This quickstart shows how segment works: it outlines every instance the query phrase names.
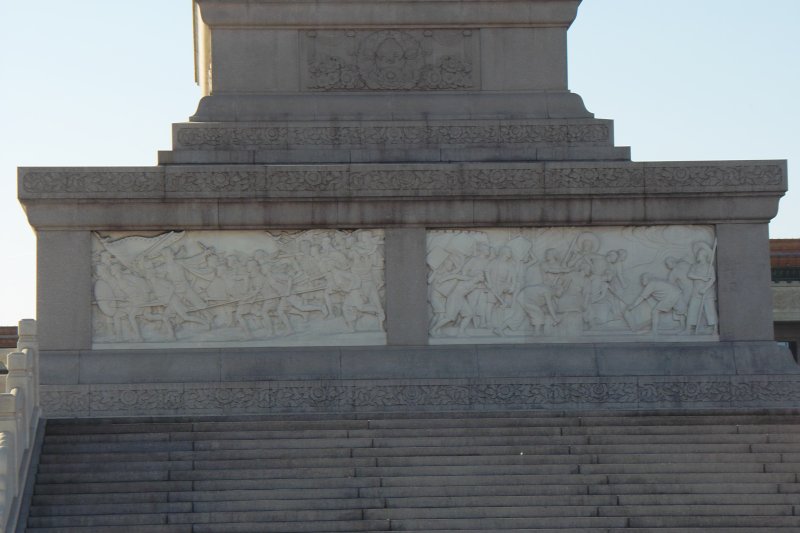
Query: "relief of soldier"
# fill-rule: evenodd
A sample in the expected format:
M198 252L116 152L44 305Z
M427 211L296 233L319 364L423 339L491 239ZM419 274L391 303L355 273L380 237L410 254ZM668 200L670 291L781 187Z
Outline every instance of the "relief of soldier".
M429 233L428 249L430 320L431 339L483 338L487 342L516 337L524 341L551 339L555 341L598 336L620 336L689 337L699 335L715 335L717 331L715 253L713 234L710 228L686 226L680 229L644 228L611 228L588 231L572 228L501 230L445 230Z
M351 231L313 230L281 233L252 232L228 243L220 235L209 232L173 232L153 237L127 236L117 238L95 235L94 274L95 342L130 343L231 340L240 341L365 332L383 332L385 327L383 237L380 231L361 230Z

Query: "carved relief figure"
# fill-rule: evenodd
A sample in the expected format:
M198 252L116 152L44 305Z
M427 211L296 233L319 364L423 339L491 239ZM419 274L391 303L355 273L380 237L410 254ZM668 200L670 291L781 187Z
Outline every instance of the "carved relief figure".
M382 343L385 339L383 240L382 232L369 230L345 231L322 230L299 232L173 232L152 237L95 234L94 311L94 342L98 347L131 344L145 346L180 343L231 343L299 345L334 341L344 344Z
M641 275L641 283L644 288L640 294L627 310L630 311L649 299L653 299L653 304L651 308L651 330L655 336L658 332L658 326L660 317L662 313L671 313L683 324L685 321L685 309L681 309L681 291L679 287L665 280L653 278L652 274L646 272Z
M713 237L713 229L705 226L594 228L590 231L573 228L490 229L431 231L428 238L429 296L431 311L430 342L510 342L604 338L633 339L647 335L678 340L695 334L713 338L717 330Z
M709 329L714 330L717 323L716 299L715 292L716 276L713 261L715 251L704 242L696 242L693 247L695 260L687 274L687 278L692 281L692 289L688 307L687 328L690 333L697 334Z

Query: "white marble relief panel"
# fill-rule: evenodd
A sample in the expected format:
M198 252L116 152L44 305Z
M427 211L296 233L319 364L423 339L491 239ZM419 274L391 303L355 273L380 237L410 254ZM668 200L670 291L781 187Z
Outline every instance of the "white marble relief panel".
M718 340L715 261L716 241L712 226L652 226L648 227L533 228L429 231L427 243L427 258L429 273L430 340L432 344L462 343L546 342L651 340L678 341Z
M171 232L150 236L116 233L94 234L93 243L93 348L127 348L221 346L284 346L385 344L383 231L379 230L311 230L307 231L199 231Z

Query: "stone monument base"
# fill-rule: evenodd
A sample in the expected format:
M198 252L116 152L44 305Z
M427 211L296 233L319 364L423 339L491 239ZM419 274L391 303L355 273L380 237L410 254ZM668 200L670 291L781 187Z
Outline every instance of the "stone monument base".
M566 345L488 345L417 347L367 347L193 350L171 350L167 358L162 351L91 351L43 354L42 404L47 416L138 416L301 413L361 413L412 409L418 411L537 409L575 410L582 409L671 409L800 407L800 370L788 350L770 342L726 342L718 343Z

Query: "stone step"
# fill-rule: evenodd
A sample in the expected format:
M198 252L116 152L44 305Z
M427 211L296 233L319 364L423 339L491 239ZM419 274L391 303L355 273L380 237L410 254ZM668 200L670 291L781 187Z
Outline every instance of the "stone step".
M672 517L715 517L720 516L724 517L743 516L747 517L760 516L793 516L798 507L797 505L762 504L758 505L730 505L722 507L718 505L698 505L690 504L668 505L655 504L657 505L626 505L598 507L599 516L653 517L663 516Z
M579 464L583 465L600 464L654 464L675 463L688 464L711 463L729 463L740 464L747 463L770 464L780 463L783 458L782 454L757 454L753 453L729 454L663 454L651 453L636 455L607 454L603 455L588 454L578 455L539 455L511 453L499 455L445 455L397 457L375 457L376 466L391 466L391 467L436 465L489 464Z
M181 441L227 439L291 439L347 438L351 436L349 430L329 429L319 430L298 430L262 431L196 432L189 431L185 432L109 433L91 434L87 433L79 434L67 434L48 436L44 439L45 444L125 442L138 441Z
M800 463L790 463L767 463L764 465L765 469L765 472L771 472L775 473L779 472L786 473L800 473Z
M134 492L182 492L194 490L230 490L234 489L250 490L289 489L338 488L356 488L380 486L381 478L309 478L307 479L269 479L235 480L169 481L124 482L112 483L101 482L93 483L39 484L35 486L34 494L39 495L68 494L88 494Z
M46 436L96 434L117 434L121 433L138 434L144 434L154 432L184 432L193 430L193 422L170 422L163 420L148 422L136 422L131 419L115 419L111 420L97 419L48 419L46 429Z
M361 488L359 492L361 497L396 498L421 497L513 496L582 495L612 495L621 497L625 495L668 495L672 494L687 495L697 494L766 495L778 495L780 487L788 487L777 483L740 483L733 485L713 483L687 483L620 485L589 485L578 483L560 483L558 484L524 485L491 485L399 486L369 487ZM789 490L781 490L780 493L790 494Z
M372 438L364 437L349 437L249 438L236 438L234 434L222 439L132 441L46 444L42 450L46 453L65 453L153 451L174 451L185 450L192 444L195 450L227 449L293 448L377 447L454 447L512 445L549 445L592 446L615 445L634 446L721 444L748 445L787 444L800 442L800 434L771 435L761 434L688 434L684 435L544 435L502 435L484 436Z
M94 505L136 503L197 502L232 501L265 500L298 499L346 499L359 497L359 487L339 488L318 489L312 488L290 489L246 490L206 491L142 492L63 494L41 494L33 496L32 505L40 506L51 505Z
M580 528L591 528L596 531L611 527L622 528L628 526L628 519L617 517L598 517L570 517L506 518L494 517L490 518L448 519L418 519L394 520L390 521L392 531L435 531L446 529L462 531L479 530L497 531L511 529L537 529L548 528L557 529Z
M105 463L122 461L125 462L171 461L171 452L156 452L148 453L144 452L138 453L134 452L130 453L115 452L109 453L71 453L67 454L53 453L45 453L43 449L39 464L54 464L77 463L86 462L91 463L98 462ZM190 456L187 460L191 460Z
M661 463L745 463L749 462L768 463L780 463L783 459L783 454L777 453L755 453L751 452L737 453L654 453L648 451L648 453L630 454L590 454L595 460L590 464L638 464Z
M234 459L214 461L197 460L193 462L195 468L200 470L258 468L265 466L279 468L299 468L313 466L340 466L347 465L356 467L379 466L383 467L426 466L443 466L518 465L569 465L592 462L595 458L590 455L579 456L559 455L544 456L540 455L515 455L481 456L439 456L404 458L362 457L358 458L317 458L295 459Z
M766 494L789 493L794 484L784 484L776 482L739 482L727 484L716 482L703 482L694 480L689 482L677 483L620 483L604 485L596 485L585 487L588 494L645 495L672 494ZM799 493L800 485L796 485Z
M255 500L215 501L195 503L195 511L244 511L267 510L277 508L293 509L303 505L308 508L325 509L319 505L339 505L365 509L400 508L447 508L470 507L506 507L512 504L530 508L559 506L563 507L574 506L585 506L616 505L616 496L561 496L536 497L524 496L489 496L453 498L449 497L431 498L390 499L374 498L321 500L315 500L310 503L307 499L299 500Z
M47 516L29 517L28 522L29 527L47 527L52 528L69 527L118 526L122 525L129 526L167 524L189 524L243 522L306 522L329 521L361 521L363 512L359 509L348 510L309 510L295 511L289 510L229 513L225 512L204 513L200 512L178 513L141 514L82 515L78 516Z
M205 480L220 479L273 479L296 478L301 479L343 477L357 477L356 467L339 467L337 468L248 469L236 470L193 470L163 471L137 471L65 473L39 474L36 481L43 484L74 483L99 483L116 481L120 482L127 481Z
M133 470L131 471L105 472L56 473L43 473L37 474L36 479L37 484L47 485L73 483L109 483L159 481L167 481L171 480L174 473L167 470L155 470L141 471Z
M800 443L800 433L773 434L761 433L707 433L607 434L581 434L570 432L562 436L560 428L524 428L488 429L484 428L478 430L460 429L451 431L441 430L426 430L413 436L385 436L383 432L370 430L348 431L305 431L299 432L283 431L184 433L134 433L87 435L62 435L46 437L44 450L49 453L60 449L64 453L70 453L68 445L94 445L99 447L111 444L130 444L157 447L159 443L167 443L191 441L202 443L197 449L204 449L208 442L216 448L284 447L285 441L297 439L298 447L330 447L330 442L337 442L332 446L342 446L341 442L344 438L354 446L362 446L371 439L371 446L382 447L395 443L399 446L443 446L518 444L629 444L737 443L741 444ZM404 435L411 435L413 430L403 430ZM77 446L78 451L91 451Z
M773 473L770 467L781 465L744 462L739 463L727 462L720 463L702 462L692 463L649 463L627 464L581 464L578 471L583 474L651 474L674 473ZM776 470L774 471L786 473L800 471L800 470Z
M110 503L106 504L88 503L73 505L55 505L51 504L45 505L32 505L30 509L30 516L37 517L60 516L116 515L129 514L163 514L192 512L192 502L169 502L155 503L127 502L125 503Z
M317 439L221 440L197 441L130 442L110 443L81 443L49 444L43 446L42 452L48 454L95 453L112 453L151 452L232 449L253 449L276 448L290 449L307 448L336 448L371 447L374 439L322 438Z
M138 513L136 514L125 514L74 516L30 516L27 522L28 528L55 528L78 527L113 526L125 526L133 528L145 525L167 525L170 514L164 513L160 513L146 514Z
M169 501L211 502L263 500L288 500L343 499L361 498L370 499L381 499L377 497L362 496L360 492L363 488L343 480L338 486L327 488L285 488L263 489L234 489L212 490L196 489L192 491L176 492L169 493Z
M403 467L396 468L388 467L322 468L269 469L211 470L178 471L170 473L170 479L179 480L250 479L309 478L332 477L353 477L357 478L423 476L447 477L457 475L501 475L505 474L516 475L561 475L578 474L579 469L577 465L463 465L455 466Z
M74 527L43 528L35 527L30 527L26 528L26 533L135 533L192 533L192 526L183 524L173 525L147 525L139 524L134 528L127 526L94 526L84 527L80 526Z
M507 474L505 475L453 475L449 476L425 475L398 477L380 478L380 486L387 487L395 487L400 486L415 487L461 485L514 485L537 484L581 484L586 485L605 484L608 476L602 475L565 474L551 475L527 475ZM762 474L760 475L785 476L785 474Z
M31 506L64 505L101 504L124 503L139 504L162 503L166 503L170 501L170 492L144 492L102 493L87 494L85 493L74 494L70 493L64 494L34 494L31 501Z
M567 521L572 518L589 517L598 517L598 510L597 506L524 506L484 507L477 506L473 507L412 508L408 509L376 509L366 510L364 514L366 518L388 520L393 522L397 520L455 519L460 520L465 519L520 518L545 518L554 517Z
M266 523L260 522L238 523L219 523L207 524L197 523L192 526L192 533L340 533L354 533L361 532L376 533L380 531L390 531L391 523L387 521L365 521L349 522L345 521L331 522L318 521L307 523L290 522L286 523Z
M381 478L312 478L310 479L286 479L222 480L183 481L175 483L183 483L192 485L194 490L207 491L234 490L301 489L324 488L360 488L381 486ZM177 489L183 491L188 489Z
M628 525L633 528L704 528L713 527L722 528L726 527L735 529L732 533L739 533L737 528L744 527L800 528L800 516L729 516L664 516L632 517L628 518Z
M386 429L426 429L500 427L552 427L571 428L575 431L591 432L592 427L607 428L614 433L628 427L635 427L634 431L644 431L645 426L675 427L700 425L708 428L727 427L726 431L737 427L736 432L800 432L800 424L795 415L748 415L738 414L680 415L644 414L638 413L617 415L608 413L603 416L590 416L564 415L560 413L545 413L538 411L527 416L522 412L486 414L482 413L458 412L442 414L432 413L428 416L415 415L405 418L396 413L387 414L375 413L368 415L371 419L350 419L333 416L313 418L289 415L294 420L278 417L242 417L237 420L186 421L182 422L157 421L139 422L128 419L72 420L49 420L48 435L167 432L246 431L260 431L328 429L343 430Z
M88 453L92 454L113 453L153 453L177 451L189 451L193 449L191 441L179 441L175 442L169 441L147 441L141 442L97 443L45 444L42 448L42 453L47 454L67 454Z
M234 459L260 459L325 458L348 458L352 455L349 448L318 448L302 449L280 448L278 449L231 450L218 450L196 451L191 450L167 452L145 453L130 453L126 452L112 453L90 453L42 454L40 462L45 464L54 463L92 463L96 460L101 462L126 461L180 461Z
M571 528L567 529L559 528L515 529L503 529L508 533L773 533L776 531L790 530L792 527L782 528L738 527L733 530L730 528L709 528L705 527L695 528L629 528L593 528L589 529L583 528ZM470 529L470 533L496 533L496 529L487 530L483 529ZM439 533L459 533L465 530L455 530L445 529L443 530L435 530Z
M34 494L38 495L53 494L86 494L109 493L119 493L126 492L128 493L181 491L192 490L192 481L143 481L141 482L98 483L52 484L44 484L36 483L34 490Z
M793 505L752 505L728 506L724 510L714 505L612 506L578 506L560 505L558 506L511 506L489 507L480 506L458 507L432 507L373 509L365 509L364 516L369 519L401 520L416 519L458 519L471 518L480 519L489 518L588 517L598 516L605 517L621 517L692 516L697 517L712 516L792 516Z
M384 508L384 500L377 498L335 498L331 499L315 498L306 498L297 500L285 499L232 501L184 502L157 503L153 504L129 503L96 504L31 506L30 516L66 516L99 514L104 515L116 514L185 513L198 512L202 513L215 512L303 510L342 510Z
M208 440L226 438L258 439L265 438L329 438L334 437L391 438L439 436L443 437L509 435L556 435L573 436L596 435L697 435L697 425L629 426L554 426L490 424L476 427L376 428L341 428L329 427L294 429L271 429L262 424L257 425L241 423L223 430L213 427L189 428L183 431L149 425L147 431L134 431L140 425L134 425L130 428L121 425L116 432L102 426L80 427L81 431L75 433L59 432L47 435L45 441L49 444L76 442L119 442L143 440ZM702 433L706 435L719 434L783 434L790 435L800 433L800 425L741 426L729 425L704 426Z
M673 484L696 483L718 483L722 484L741 483L797 483L797 475L793 473L668 473L664 474L609 474L607 478L609 484Z
M700 494L620 494L612 496L617 499L617 504L621 506L678 505L703 505L726 506L749 505L795 505L800 504L800 500L794 494L758 494L754 493L728 494L702 493Z

